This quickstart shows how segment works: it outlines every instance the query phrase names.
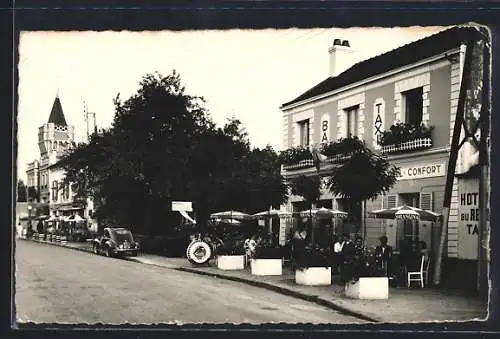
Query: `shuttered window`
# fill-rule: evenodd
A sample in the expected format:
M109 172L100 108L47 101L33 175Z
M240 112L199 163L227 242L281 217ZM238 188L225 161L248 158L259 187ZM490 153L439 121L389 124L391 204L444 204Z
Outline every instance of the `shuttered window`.
M392 195L388 195L386 198L387 203L385 208L393 208L397 207L398 202L398 198L397 194L390 194Z
M421 193L420 194L420 208L426 210L433 210L433 193L431 192L423 192Z

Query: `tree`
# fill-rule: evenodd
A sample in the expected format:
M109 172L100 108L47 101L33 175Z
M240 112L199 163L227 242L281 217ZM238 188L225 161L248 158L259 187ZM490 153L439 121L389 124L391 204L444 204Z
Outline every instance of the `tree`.
M379 155L368 148L364 142L356 138L346 138L338 141L337 143L343 143L355 145L356 146L344 150L343 153L349 156L342 165L335 168L327 180L327 185L332 193L348 199L355 205L365 204L367 199L375 199L381 194L389 191L396 182L400 172L399 168L390 164L387 159ZM365 228L364 223L362 227L364 234Z
M96 216L129 226L137 232L156 233L169 233L179 221L179 215L170 208L172 200L193 201L198 223L203 225L211 212L230 208L251 210L259 206L248 206L248 196L257 191L266 197L260 204L281 203L286 197L286 190L279 169L278 155L271 149L252 150L246 134L237 119L230 119L223 127L216 127L204 107L202 98L186 94L179 75L175 72L165 77L158 74L145 76L140 83L139 91L123 103L118 94L115 100L115 116L111 128L100 134L94 134L88 144L77 145L61 162L66 172L66 181L72 183L78 196L92 196L96 204ZM256 167L255 164L262 160L262 164Z
M312 209L312 205L320 198L321 192L320 190L321 186L321 181L319 176L309 176L301 175L291 182L291 194L302 196L306 202L309 206L310 212ZM311 243L314 239L313 240L313 236L312 213L310 213L309 218L309 228L308 232L311 236Z
M24 180L19 179L17 183L17 202L27 202L27 189L23 181Z

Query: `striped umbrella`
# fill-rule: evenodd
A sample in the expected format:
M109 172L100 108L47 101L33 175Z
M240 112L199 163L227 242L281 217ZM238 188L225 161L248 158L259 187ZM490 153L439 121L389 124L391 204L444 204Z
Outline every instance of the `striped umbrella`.
M405 205L401 206L387 209L382 209L369 212L367 213L374 218L385 219L406 219L415 220L430 221L434 222L440 220L441 214L431 211L413 207Z

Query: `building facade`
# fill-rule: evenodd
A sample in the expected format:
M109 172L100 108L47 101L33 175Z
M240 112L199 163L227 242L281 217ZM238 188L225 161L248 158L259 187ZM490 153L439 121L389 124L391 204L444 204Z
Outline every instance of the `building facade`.
M353 223L365 220L365 241L368 246L377 244L380 235L387 235L390 245L398 249L404 239L424 241L434 254L438 251L441 223L382 220L365 217L368 211L399 206L403 204L442 213L447 171L458 101L465 51L465 41L477 31L471 27L454 27L353 65L347 61L353 52L349 42L336 39L329 51L331 76L295 99L282 105L283 121L283 148L302 146L309 147L351 136L356 136L365 141L368 146L386 155L390 163L400 168L401 176L388 194L366 202L366 211L361 207L354 208L346 201L323 190L318 206L336 208L350 213ZM459 219L460 195L460 177L454 177L447 237L445 249L447 258L459 261L458 268L467 266L471 250L478 242L478 238L461 236L464 227ZM379 145L383 130L387 131L403 122L415 126L422 125L432 132L401 143ZM300 175L316 173L316 169L309 160L283 167L283 175L290 180ZM302 197L291 196L285 208L292 211L305 210ZM464 167L464 163L470 160L467 155L461 154L457 164L457 169ZM344 71L339 73L338 60L343 60ZM328 174L328 163L319 171Z
M64 184L63 180L65 175L64 170L57 164L65 153L73 147L74 143L74 126L68 125L65 118L59 97L56 97L53 104L47 123L39 127L38 136L38 145L40 153L40 158L28 164L26 173L27 177L28 194L31 202L37 202L42 205L47 205L51 215L66 216L77 214L89 221L90 225L95 228L93 219L93 205L91 199L77 199L69 184Z

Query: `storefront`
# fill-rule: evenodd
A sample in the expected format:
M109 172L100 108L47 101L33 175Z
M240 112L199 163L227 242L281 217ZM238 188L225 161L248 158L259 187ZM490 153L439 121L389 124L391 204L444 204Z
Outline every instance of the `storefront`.
M443 204L446 179L447 164L449 153L445 150L430 154L416 156L409 154L394 156L389 159L392 164L399 167L401 176L388 194L366 203L368 211L405 205L441 213ZM396 249L400 248L402 244L409 241L418 242L424 242L428 250L436 254L438 248L441 224L436 222L401 220L378 220L371 218L366 218L366 238L367 245L378 245L378 238L382 235L387 235L389 245Z

